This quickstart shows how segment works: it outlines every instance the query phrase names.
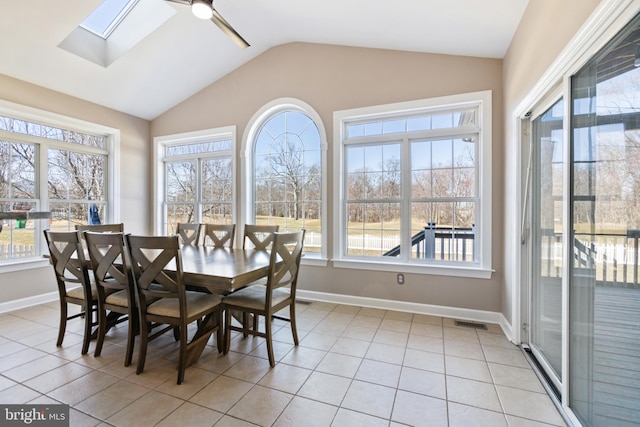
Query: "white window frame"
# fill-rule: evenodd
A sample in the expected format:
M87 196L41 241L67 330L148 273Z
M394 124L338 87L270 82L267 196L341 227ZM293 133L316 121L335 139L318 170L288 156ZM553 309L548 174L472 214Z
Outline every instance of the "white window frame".
M278 113L284 111L298 111L310 117L315 123L320 134L321 154L321 195L322 199L321 208L321 225L322 233L321 240L322 248L320 254L306 253L302 260L302 264L322 266L327 266L328 236L327 201L327 155L328 147L325 126L320 116L313 107L301 100L289 97L276 99L266 104L255 113L249 121L244 133L241 154L242 171L241 175L243 192L243 198L241 204L241 215L243 223L251 223L255 215L253 201L255 197L254 192L254 166L253 161L254 145L261 127L265 122Z
M333 265L340 268L360 269L489 279L492 274L491 228L492 212L492 91L484 91L382 105L339 111L334 112L334 187L333 202L334 206ZM431 113L466 107L478 107L477 123L480 128L479 134L477 167L477 189L480 206L476 220L476 236L479 253L478 262L466 265L437 262L428 263L392 260L386 262L378 257L370 260L344 255L345 241L345 198L344 189L345 169L344 160L346 129L348 124L360 120L381 120L412 115L423 112ZM411 199L411 187L403 184L402 195L403 200ZM404 168L403 175L407 173Z
M94 123L35 108L0 99L0 115L48 125L62 129L73 130L83 133L105 135L105 147L107 162L105 173L105 193L107 200L106 208L107 216L103 221L114 223L120 222L120 175L117 170L120 163L120 130ZM28 142L36 143L40 148L39 161L36 171L36 186L38 186L39 202L39 211L49 211L49 204L47 182L47 156L43 154L43 149L53 148L78 152L95 152L97 151L85 146L40 138L0 131L0 135L7 135L7 139L19 142ZM49 260L38 256L0 263L0 273L5 273L49 266ZM40 253L46 253L46 245L43 238L36 238L36 244L40 244ZM48 225L41 228L48 230Z
M236 148L236 126L227 126L225 127L215 128L170 135L155 137L153 159L154 193L153 212L154 222L153 227L154 233L161 235L167 234L164 225L167 219L164 207L166 194L165 189L166 182L165 153L167 147L172 146L231 139L232 147L230 151L195 156L186 156L182 159L214 158L223 153L231 155L233 172L232 193L232 222L237 224L236 189L237 173ZM200 202L199 198L195 201L196 207L196 217L200 218L201 213Z
M523 326L529 323L527 307L529 295L528 265L522 261L530 257L530 246L522 244L522 229L526 230L528 215L525 211L524 190L527 173L528 147L527 123L535 111L551 104L551 100L558 91L565 100L564 127L566 143L563 158L564 194L568 194L571 184L570 162L571 154L571 128L569 120L571 116L571 77L581 69L590 59L640 12L640 0L602 0L576 34L513 110L510 116L513 139L506 142L513 145L514 149L506 159L507 178L514 181L511 191L506 191L507 211L511 213L514 219L505 225L505 236L511 236L507 241L504 264L514 266L505 275L506 286L512 290L510 297L510 324L504 327L515 344L528 340ZM570 339L563 339L562 358L562 371L564 376L560 391L563 401L557 402L571 425L582 425L569 403L570 377ZM568 307L570 267L574 254L569 231L563 235L562 307ZM569 213L570 198L565 196L563 203L563 230L570 230L572 219ZM562 321L562 337L570 337L569 310L563 310ZM547 393L553 397L553 392L548 388Z

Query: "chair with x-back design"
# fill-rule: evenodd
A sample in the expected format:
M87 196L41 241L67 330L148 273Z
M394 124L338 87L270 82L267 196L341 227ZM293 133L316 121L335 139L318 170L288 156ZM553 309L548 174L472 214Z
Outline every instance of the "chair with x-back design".
M84 317L83 343L81 353L85 355L88 351L93 326L98 325L93 315L97 310L97 290L91 282L85 257L79 234L75 231L65 232L52 232L45 229L44 234L48 247L57 283L60 303L60 310L59 331L56 346L62 345L66 329L67 321L79 317ZM81 307L81 312L70 316L68 314L68 304L75 304Z
M215 248L223 248L225 247L232 248L235 234L235 224L212 224L208 223L203 225L204 229L203 238L203 246L212 246Z
M186 245L192 245L196 246L199 245L200 239L201 228L201 224L183 223L178 223L176 229L176 233L179 235L181 244Z
M138 317L135 294L135 285L131 271L123 233L84 232L98 295L98 336L94 356L100 356L107 330L120 315L126 315L128 322L128 335L124 366L129 366L132 360L135 338L139 330Z
M274 238L274 233L279 230L279 225L261 225L245 224L244 230L243 249L254 248L257 250L266 250L270 249Z
M218 349L220 353L223 347L222 330L222 296L208 293L187 291L185 287L181 255L178 236L154 237L128 235L126 241L129 248L136 284L140 321L140 348L136 373L141 374L144 369L148 342L169 329L173 329L180 343L178 366L178 385L183 382L186 368L198 358L212 333L216 331ZM148 325L153 323L169 325L155 334L149 335ZM188 340L188 325L195 323L199 326L189 342ZM149 303L150 299L158 299L154 302Z
M270 266L266 285L254 285L243 288L226 296L224 302L226 311L225 332L225 352L229 352L231 331L243 332L244 337L248 334L260 337L266 338L268 356L271 367L275 365L272 340L272 320L273 314L288 306L294 343L298 345L295 314L295 299L299 267L302 254L305 229L298 232L282 233L274 233L274 241L270 256ZM243 315L245 322L239 326L232 324L231 316L233 311L264 317L265 331L259 331L255 324L250 326Z

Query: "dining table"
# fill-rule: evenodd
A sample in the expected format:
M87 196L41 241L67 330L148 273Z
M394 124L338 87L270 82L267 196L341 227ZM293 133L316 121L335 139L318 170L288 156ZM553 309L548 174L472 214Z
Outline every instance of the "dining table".
M267 276L269 272L270 256L269 251L250 249L228 248L216 248L205 246L184 245L181 249L181 255L185 285L203 288L213 293L226 294L233 292ZM170 271L172 266L168 266L165 270Z

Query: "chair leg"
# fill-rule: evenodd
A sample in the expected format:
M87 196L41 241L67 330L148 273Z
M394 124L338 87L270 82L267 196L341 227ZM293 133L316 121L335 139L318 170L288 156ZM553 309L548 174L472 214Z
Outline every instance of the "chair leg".
M89 346L91 338L92 332L92 325L93 321L92 317L92 307L88 303L83 307L85 312L84 318L85 322L84 331L83 341L83 345L81 353L83 355L88 353Z
M272 319L270 314L264 316L265 318L265 326L267 346L268 355L270 366L273 367L275 366L275 360L273 351L272 336Z
M243 324L243 328L248 328L249 317L247 312L243 312L243 321L242 319ZM248 335L246 332L243 332L243 337L247 339Z
M230 332L231 318L231 310L227 309L225 312L225 319L224 326L225 324L224 333L224 339L225 341L223 349L223 354L228 354L230 347L230 338L231 330Z
M218 348L218 353L222 353L224 349L223 333L224 329L223 324L223 313L222 309L218 309L216 317L217 324L216 339L216 344Z
M294 344L297 346L299 342L298 339L296 322L295 309L295 302L290 303L290 323Z
M187 337L187 329L186 325L182 325L178 328L179 330L179 334L180 346L178 366L178 371L177 384L180 385L184 381L184 377L186 368L187 352L187 344L188 346Z
M124 365L126 367L130 366L132 360L136 335L138 327L137 325L138 319L135 313L129 313L128 318L128 331L127 346Z
M143 372L145 363L148 342L149 330L149 324L141 319L139 323L140 327L140 346L137 365L136 374L139 374Z
M94 353L94 357L100 356L107 328L107 314L106 310L98 309L98 326L96 346Z
M67 307L67 303L61 301L60 309L60 313L59 330L56 346L60 346L62 345L65 333L68 314Z

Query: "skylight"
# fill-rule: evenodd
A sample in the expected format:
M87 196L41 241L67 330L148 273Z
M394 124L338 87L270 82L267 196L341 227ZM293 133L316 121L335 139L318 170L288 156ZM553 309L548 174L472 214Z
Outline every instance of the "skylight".
M103 67L107 67L124 55L133 47L158 28L176 13L176 9L168 5L168 2L156 0L103 0L101 4L58 45L60 48Z
M111 33L131 10L138 0L104 0L79 26L91 32L104 39L107 39Z

